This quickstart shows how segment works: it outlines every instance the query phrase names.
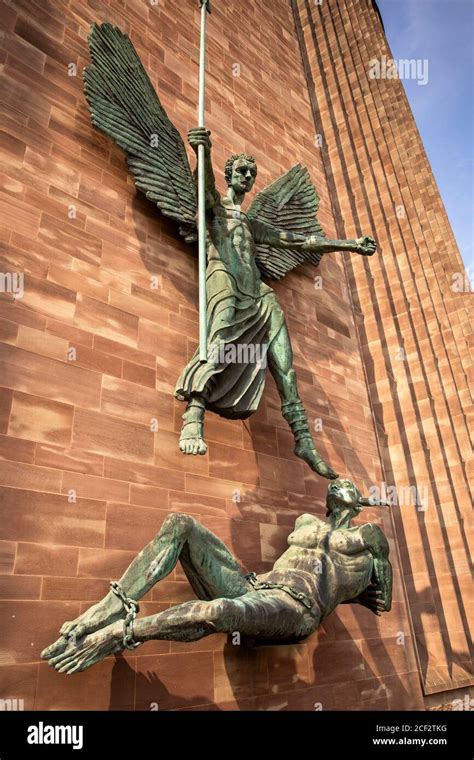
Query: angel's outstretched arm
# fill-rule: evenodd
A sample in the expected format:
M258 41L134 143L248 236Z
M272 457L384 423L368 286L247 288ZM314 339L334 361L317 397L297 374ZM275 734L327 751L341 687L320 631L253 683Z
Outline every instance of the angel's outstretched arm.
M331 240L321 235L306 235L284 231L267 224L255 218L252 222L252 232L256 243L276 246L283 249L304 251L322 254L334 252L353 252L363 255L371 255L375 252L376 244L372 238L367 236L354 240Z
M322 236L316 235L309 235L306 239L303 249L311 252L324 254L334 252L345 252L349 253L353 252L365 256L370 256L374 254L376 249L376 241L370 236L364 236L354 240L331 240Z
M215 178L212 164L211 153L212 144L210 138L210 133L207 129L200 127L189 130L188 135L188 140L191 146L197 155L199 145L204 145L205 163L206 210L210 210L220 203L220 197L216 187ZM193 175L197 184L197 168Z

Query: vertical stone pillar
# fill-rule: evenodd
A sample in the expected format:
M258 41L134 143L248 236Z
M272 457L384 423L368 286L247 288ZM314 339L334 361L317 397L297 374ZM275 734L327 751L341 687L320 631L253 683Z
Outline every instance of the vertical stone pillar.
M291 0L317 133L322 133L324 162L340 238L372 234L379 242L379 254L372 259L346 258L345 269L357 319L360 343L387 486L397 492L398 505L393 508L398 543L425 694L465 687L469 682L468 620L466 607L469 572L465 519L473 497L468 475L472 405L467 372L473 368L467 345L472 338L469 292L457 292L454 277L465 269L400 79L370 78L370 61L392 57L377 8L370 0Z

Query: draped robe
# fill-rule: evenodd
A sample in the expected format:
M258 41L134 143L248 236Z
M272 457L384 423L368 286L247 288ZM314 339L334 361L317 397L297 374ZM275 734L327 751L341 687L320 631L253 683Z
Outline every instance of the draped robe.
M273 243L280 232L258 220L251 220L227 198L222 198L208 213L207 225L208 235L207 296L208 362L200 363L198 348L176 384L175 396L181 400L190 400L192 394L199 394L205 398L207 408L225 418L245 419L257 409L263 392L266 374L266 356L269 348L284 323L284 316L273 290L263 282L255 261L256 249L255 243ZM240 361L226 360L229 356L238 358L246 351L239 350L239 346L255 347L254 360Z

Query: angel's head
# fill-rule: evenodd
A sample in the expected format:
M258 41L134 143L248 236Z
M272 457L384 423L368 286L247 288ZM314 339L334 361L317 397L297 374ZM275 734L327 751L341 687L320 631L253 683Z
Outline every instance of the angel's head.
M249 192L253 187L257 173L257 165L254 157L243 153L242 154L232 155L227 161L225 165L224 175L228 186L233 188L236 193L240 194Z

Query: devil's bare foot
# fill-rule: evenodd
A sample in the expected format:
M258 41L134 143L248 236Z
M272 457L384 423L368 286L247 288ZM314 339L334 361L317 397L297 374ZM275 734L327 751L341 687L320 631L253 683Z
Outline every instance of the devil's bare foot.
M76 644L69 642L63 652L49 659L49 665L55 668L57 672L68 674L79 672L84 670L108 656L123 650L123 625L119 621L88 635Z
M294 450L295 455L303 459L310 467L314 471L323 477L330 479L336 479L338 475L320 456L316 450L312 441L313 440L305 439L297 443Z
M60 630L60 637L51 645L45 649L41 654L42 659L50 659L66 651L69 644L73 644L86 635L94 632L105 627L119 619L125 616L124 609L120 600L110 591L103 600L90 608L73 621L68 621L64 623Z

